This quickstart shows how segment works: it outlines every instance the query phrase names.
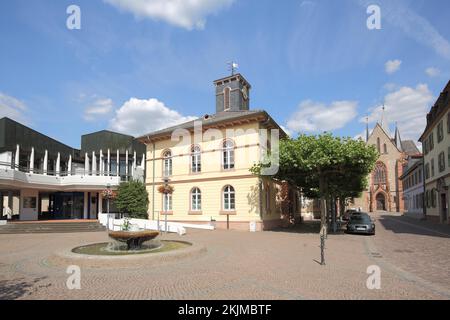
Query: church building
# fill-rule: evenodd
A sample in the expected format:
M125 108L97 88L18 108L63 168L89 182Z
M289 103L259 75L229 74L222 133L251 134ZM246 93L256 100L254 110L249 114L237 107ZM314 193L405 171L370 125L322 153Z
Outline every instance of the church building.
M421 154L413 140L402 140L398 127L396 127L394 135L391 136L387 122L384 118L384 109L381 122L378 122L370 135L368 127L366 133L366 144L375 146L380 156L377 161L375 168L368 178L369 185L367 190L363 192L361 197L354 200L352 207L361 208L366 212L384 211L393 212L403 212L405 208L404 199L404 192L402 182L400 178L403 174L404 167L409 156L417 156Z

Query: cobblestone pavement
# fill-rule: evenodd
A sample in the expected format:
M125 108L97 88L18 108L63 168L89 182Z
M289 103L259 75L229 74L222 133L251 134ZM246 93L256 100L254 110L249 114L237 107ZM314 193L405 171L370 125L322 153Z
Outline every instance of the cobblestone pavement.
M396 215L376 214L377 235L373 237L341 234L328 236L326 247L326 266L320 266L319 236L313 232L317 229L312 225L305 225L298 229L275 232L251 233L228 231L212 231L188 230L188 236L162 235L166 239L182 239L206 246L207 251L201 254L176 260L147 265L144 259L116 269L112 261L105 262L105 268L94 268L83 266L81 270L81 290L67 290L67 265L55 263L54 253L84 244L107 241L107 235L103 233L16 235L0 235L0 299L450 299L450 228L432 225ZM381 290L367 290L367 266L378 265L381 269Z

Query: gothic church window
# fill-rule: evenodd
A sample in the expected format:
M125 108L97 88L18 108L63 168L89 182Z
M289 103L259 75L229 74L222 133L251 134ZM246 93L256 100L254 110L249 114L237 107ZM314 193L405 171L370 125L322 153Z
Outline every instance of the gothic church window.
M374 171L373 178L373 183L376 184L386 184L386 176L387 178L386 169L383 163L378 163Z

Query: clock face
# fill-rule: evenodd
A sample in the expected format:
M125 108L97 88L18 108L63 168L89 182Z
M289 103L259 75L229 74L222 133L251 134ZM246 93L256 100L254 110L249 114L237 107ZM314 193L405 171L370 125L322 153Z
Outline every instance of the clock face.
M242 93L245 100L248 100L248 90L246 86L244 86L242 90Z

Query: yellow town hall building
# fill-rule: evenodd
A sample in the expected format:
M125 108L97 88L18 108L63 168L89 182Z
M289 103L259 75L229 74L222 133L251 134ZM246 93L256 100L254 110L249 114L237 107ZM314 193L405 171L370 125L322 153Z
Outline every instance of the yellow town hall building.
M261 160L260 156L271 150L272 139L286 137L286 134L267 112L260 110L250 110L250 85L241 74L236 74L214 82L216 93L216 112L193 121L147 134L138 139L147 146L146 159L146 184L149 195L149 219L163 219L167 216L167 221L201 224L213 223L216 227L249 230L250 226L259 231L299 222L301 212L300 193L299 189L269 177L257 177L248 170ZM170 189L174 191L164 193L163 189ZM273 137L272 132L278 133Z

